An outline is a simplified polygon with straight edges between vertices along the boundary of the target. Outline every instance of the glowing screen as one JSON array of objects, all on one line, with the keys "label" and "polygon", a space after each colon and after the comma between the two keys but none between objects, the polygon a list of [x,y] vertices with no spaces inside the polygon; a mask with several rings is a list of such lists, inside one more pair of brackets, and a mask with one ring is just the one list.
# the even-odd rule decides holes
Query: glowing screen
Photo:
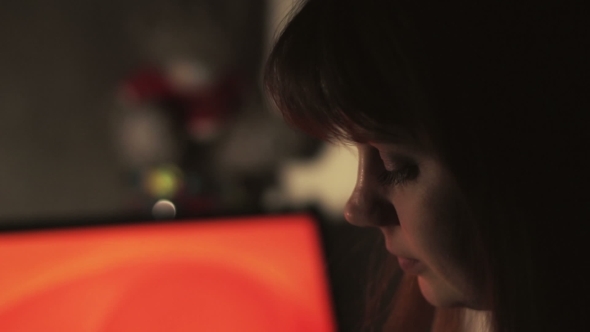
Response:
[{"label": "glowing screen", "polygon": [[46,331],[122,332],[135,331],[319,331],[334,331],[335,327],[317,227],[309,216],[246,217],[237,219],[89,227],[66,229],[0,233],[0,332]]}]

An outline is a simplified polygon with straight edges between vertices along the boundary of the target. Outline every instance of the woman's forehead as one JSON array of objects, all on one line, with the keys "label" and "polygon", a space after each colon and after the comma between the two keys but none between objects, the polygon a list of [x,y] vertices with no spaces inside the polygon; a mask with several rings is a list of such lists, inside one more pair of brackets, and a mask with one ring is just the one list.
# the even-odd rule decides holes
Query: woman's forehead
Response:
[{"label": "woman's forehead", "polygon": [[349,135],[351,143],[356,144],[365,144],[373,146],[384,151],[393,149],[396,150],[401,149],[405,151],[413,151],[417,153],[433,153],[435,149],[431,141],[425,133],[414,133],[409,130],[397,127],[392,127],[391,131],[368,130],[358,131]]},{"label": "woman's forehead", "polygon": [[362,128],[356,128],[348,133],[348,135],[354,142],[368,144],[388,144],[411,145],[415,145],[418,143],[416,137],[409,130],[392,126],[389,128],[379,130]]}]

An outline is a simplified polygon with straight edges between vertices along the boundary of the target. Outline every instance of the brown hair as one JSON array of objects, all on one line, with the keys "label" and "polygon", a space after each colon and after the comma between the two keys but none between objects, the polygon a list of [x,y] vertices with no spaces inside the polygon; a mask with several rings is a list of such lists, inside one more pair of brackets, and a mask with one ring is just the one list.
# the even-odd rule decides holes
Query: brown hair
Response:
[{"label": "brown hair", "polygon": [[[583,28],[583,17],[564,5],[545,7],[537,2],[506,7],[479,2],[456,4],[421,1],[370,0],[310,0],[301,3],[278,39],[266,65],[264,76],[265,87],[288,122],[316,137],[331,141],[365,141],[369,135],[392,139],[402,131],[417,139],[427,135],[456,177],[470,209],[476,216],[465,232],[466,241],[456,245],[490,294],[493,331],[555,331],[580,322],[585,304],[582,296],[588,297],[587,272],[578,271],[573,255],[583,250],[583,200],[577,194],[582,186],[584,140],[583,111],[588,109],[587,86],[575,80],[587,67],[583,45],[588,36]],[[373,287],[373,294],[387,297],[386,301],[376,300],[372,313],[377,323],[367,325],[367,330],[384,328],[401,331],[429,330],[431,321],[436,332],[458,330],[459,309],[434,309],[422,300],[411,278],[405,277],[392,298],[386,290],[392,283],[395,268],[383,268],[383,287]],[[546,263],[552,259],[561,263],[569,262],[570,272],[560,273]],[[379,320],[378,310],[387,310],[389,317]],[[566,276],[569,281],[563,282],[558,278]],[[429,322],[425,326],[411,322]]]}]

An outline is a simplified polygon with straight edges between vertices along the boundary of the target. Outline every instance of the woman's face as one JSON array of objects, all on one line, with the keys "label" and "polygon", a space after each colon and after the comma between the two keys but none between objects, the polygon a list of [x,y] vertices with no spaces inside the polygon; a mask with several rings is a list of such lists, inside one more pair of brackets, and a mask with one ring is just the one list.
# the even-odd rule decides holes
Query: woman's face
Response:
[{"label": "woman's face", "polygon": [[460,244],[465,243],[466,227],[469,223],[467,209],[454,178],[439,158],[427,149],[402,143],[368,143],[357,144],[359,159],[358,176],[356,186],[346,206],[345,217],[350,223],[360,226],[374,226],[380,228],[385,238],[387,250],[397,257],[401,267],[407,273],[416,275],[422,293],[428,302],[435,306],[462,306],[477,309],[484,308],[480,287],[465,263],[465,248],[460,249]]}]

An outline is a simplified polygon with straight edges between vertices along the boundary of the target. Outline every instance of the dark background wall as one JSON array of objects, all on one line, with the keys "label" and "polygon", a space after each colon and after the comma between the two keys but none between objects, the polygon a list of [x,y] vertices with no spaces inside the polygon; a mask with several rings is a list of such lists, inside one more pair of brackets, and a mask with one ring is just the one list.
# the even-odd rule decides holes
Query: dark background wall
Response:
[{"label": "dark background wall", "polygon": [[[231,45],[222,50],[226,57],[216,56],[221,60],[234,62],[245,70],[254,84],[263,48],[263,4],[260,0],[238,1],[140,1],[130,0],[108,1],[93,0],[71,1],[18,0],[0,2],[0,220],[112,214],[119,212],[127,190],[121,178],[121,167],[113,148],[110,118],[113,96],[117,82],[130,70],[145,61],[157,61],[162,55],[175,50],[184,52],[201,51],[215,56],[215,45]],[[160,46],[157,40],[158,26],[178,38]],[[203,51],[203,43],[209,43],[207,51]]]}]

